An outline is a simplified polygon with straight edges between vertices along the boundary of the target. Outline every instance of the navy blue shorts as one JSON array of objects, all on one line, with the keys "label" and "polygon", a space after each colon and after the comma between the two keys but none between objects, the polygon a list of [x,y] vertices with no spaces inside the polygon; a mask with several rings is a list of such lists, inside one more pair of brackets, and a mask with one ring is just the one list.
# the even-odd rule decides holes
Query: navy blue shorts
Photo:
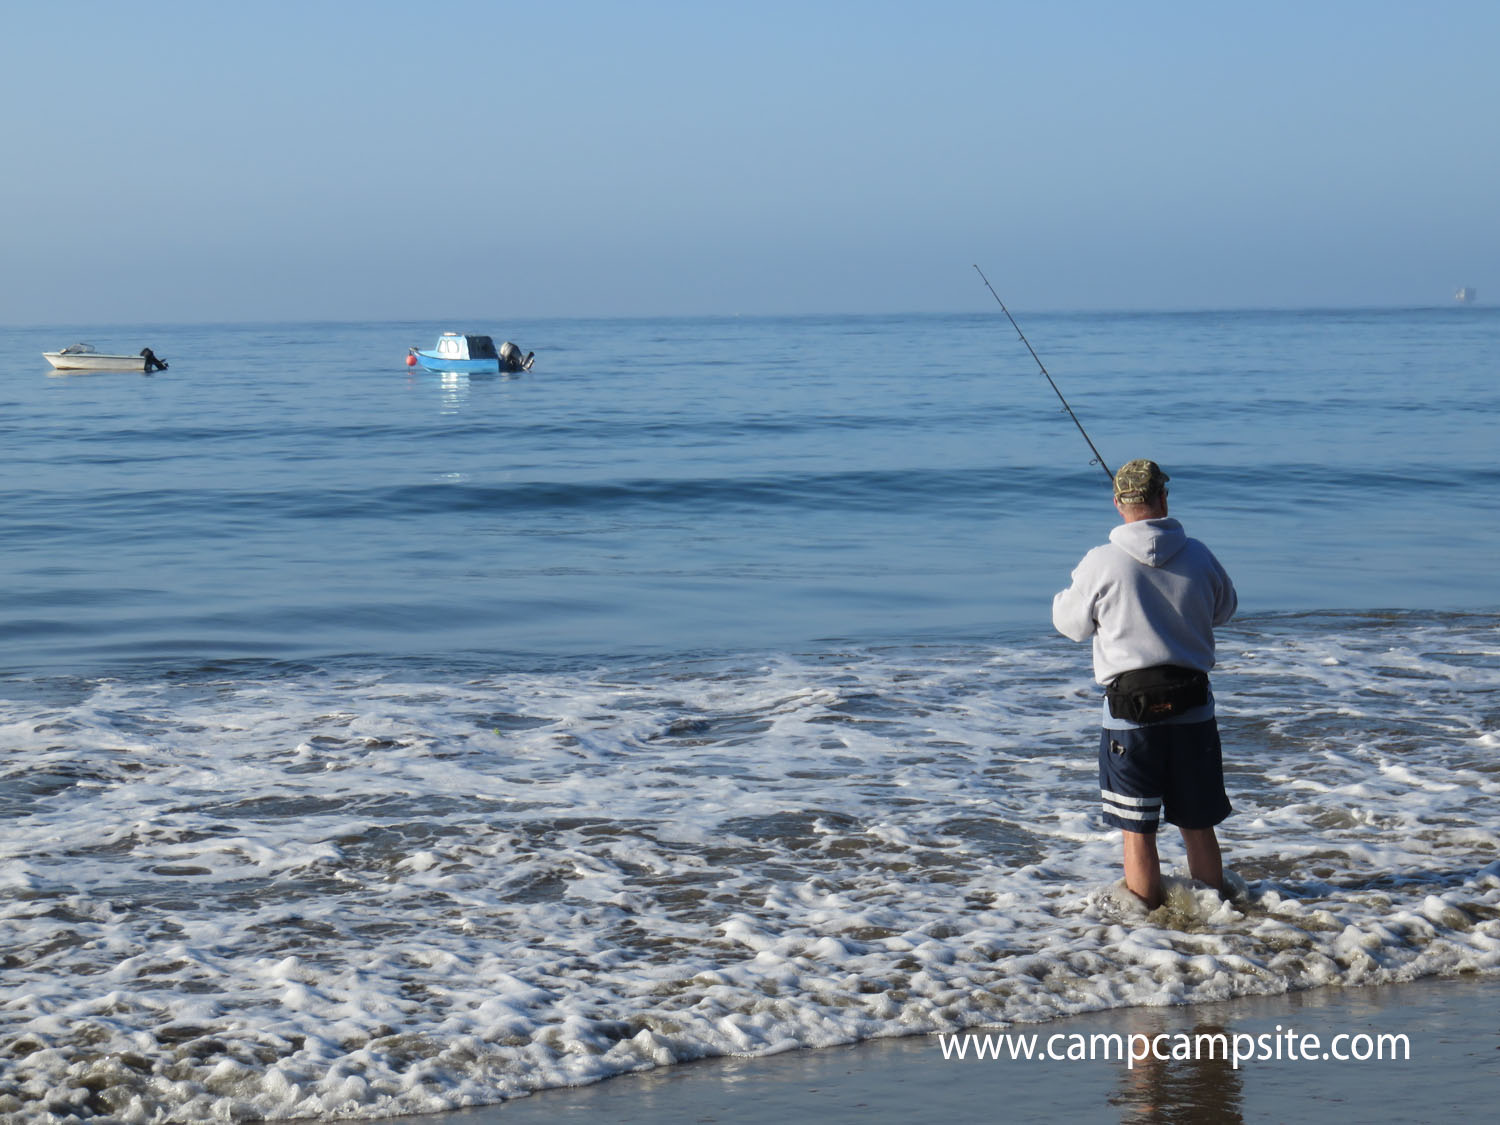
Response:
[{"label": "navy blue shorts", "polygon": [[1181,828],[1198,829],[1214,827],[1233,812],[1224,788],[1221,745],[1216,719],[1201,722],[1156,724],[1127,729],[1102,729],[1099,754],[1099,773],[1104,820],[1113,827],[1144,834],[1155,833],[1163,819]]}]

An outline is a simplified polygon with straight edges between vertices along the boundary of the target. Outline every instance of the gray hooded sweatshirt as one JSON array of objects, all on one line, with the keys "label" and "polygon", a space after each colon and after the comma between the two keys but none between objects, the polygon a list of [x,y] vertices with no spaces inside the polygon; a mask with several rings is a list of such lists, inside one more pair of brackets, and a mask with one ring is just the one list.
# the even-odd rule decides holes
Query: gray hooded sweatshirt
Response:
[{"label": "gray hooded sweatshirt", "polygon": [[1055,595],[1052,612],[1055,628],[1076,642],[1092,637],[1095,679],[1103,685],[1125,671],[1167,663],[1209,671],[1215,664],[1214,627],[1227,623],[1237,608],[1237,594],[1227,573],[1203,542],[1187,537],[1178,520],[1169,517],[1122,524],[1111,531],[1109,543],[1090,550],[1072,573],[1071,587]]}]

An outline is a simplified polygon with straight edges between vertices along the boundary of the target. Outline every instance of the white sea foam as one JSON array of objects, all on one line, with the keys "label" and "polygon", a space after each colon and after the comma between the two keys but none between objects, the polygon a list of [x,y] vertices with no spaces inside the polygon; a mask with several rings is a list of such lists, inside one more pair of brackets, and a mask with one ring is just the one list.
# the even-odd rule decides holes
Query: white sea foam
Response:
[{"label": "white sea foam", "polygon": [[1097,821],[1093,705],[1083,650],[1058,643],[856,649],[752,660],[713,660],[438,681],[429,673],[336,671],[15,684],[0,712],[4,740],[0,832],[0,1112],[45,1122],[106,1115],[125,1122],[390,1115],[478,1103],[710,1054],[764,1052],[1137,1004],[1173,1004],[1323,985],[1500,969],[1500,857],[1495,836],[1497,632],[1494,618],[1342,617],[1252,621],[1224,634],[1217,677],[1234,816],[1221,831],[1227,858],[1249,887],[1234,903],[1178,878],[1156,913],[1117,891],[1119,838]]}]

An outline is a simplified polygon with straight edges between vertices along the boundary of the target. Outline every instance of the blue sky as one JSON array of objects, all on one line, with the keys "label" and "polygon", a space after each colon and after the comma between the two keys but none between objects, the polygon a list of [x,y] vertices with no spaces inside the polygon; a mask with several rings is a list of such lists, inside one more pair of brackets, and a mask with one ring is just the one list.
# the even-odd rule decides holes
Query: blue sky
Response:
[{"label": "blue sky", "polygon": [[0,172],[0,323],[341,319],[979,311],[990,301],[970,266],[978,261],[1014,309],[1151,309],[1440,304],[1462,283],[1500,296],[1500,145],[1494,115],[1500,103],[1500,5],[1489,3],[1117,3],[569,2],[259,0],[255,3],[6,3],[0,81],[6,161]]}]

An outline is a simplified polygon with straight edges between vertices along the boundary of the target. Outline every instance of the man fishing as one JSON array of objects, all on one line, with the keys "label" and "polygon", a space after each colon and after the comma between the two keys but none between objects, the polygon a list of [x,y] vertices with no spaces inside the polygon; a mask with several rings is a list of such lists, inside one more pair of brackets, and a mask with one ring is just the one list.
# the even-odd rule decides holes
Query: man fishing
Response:
[{"label": "man fishing", "polygon": [[1215,665],[1214,627],[1227,623],[1237,608],[1237,594],[1226,572],[1203,542],[1187,537],[1179,521],[1168,516],[1166,474],[1151,460],[1132,460],[1113,475],[1114,504],[1124,522],[1110,533],[1110,542],[1088,552],[1072,573],[1070,586],[1053,598],[1053,623],[1061,633],[1077,642],[1092,637],[1094,678],[1106,687],[1099,755],[1099,776],[1105,822],[1123,830],[1125,885],[1152,910],[1164,901],[1156,833],[1163,818],[1181,830],[1191,877],[1225,893],[1222,859],[1214,827],[1233,811],[1224,789],[1220,740],[1207,672]]}]

